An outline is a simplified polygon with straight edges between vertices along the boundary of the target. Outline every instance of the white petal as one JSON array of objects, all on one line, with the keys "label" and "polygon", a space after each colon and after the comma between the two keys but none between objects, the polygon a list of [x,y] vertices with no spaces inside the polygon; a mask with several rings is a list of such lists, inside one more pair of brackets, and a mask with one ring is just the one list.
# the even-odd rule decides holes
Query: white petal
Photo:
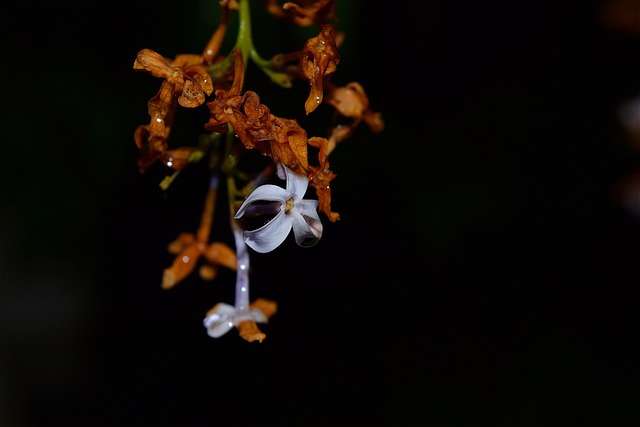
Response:
[{"label": "white petal", "polygon": [[214,311],[203,319],[203,323],[207,330],[208,335],[214,338],[217,338],[223,335],[231,329],[234,325],[233,318],[235,314],[235,308],[227,304],[219,303],[214,307]]},{"label": "white petal", "polygon": [[264,313],[258,308],[255,308],[250,310],[243,313],[238,313],[235,318],[236,325],[240,323],[247,320],[252,320],[258,323],[268,323],[268,319]]},{"label": "white petal", "polygon": [[243,216],[247,206],[254,202],[259,200],[270,201],[278,201],[285,203],[290,197],[285,189],[276,185],[266,184],[256,188],[245,200],[236,213],[234,217],[236,220]]},{"label": "white petal", "polygon": [[[318,221],[316,221],[312,218],[305,217],[298,212],[294,212],[290,214],[293,223],[292,225],[296,242],[299,246],[308,247],[313,246],[318,243],[322,235],[322,224]],[[314,225],[310,226],[310,221]]]},{"label": "white petal", "polygon": [[286,167],[281,163],[277,163],[276,167],[277,167],[276,173],[278,177],[282,180],[286,180],[286,170],[285,172]]},{"label": "white petal", "polygon": [[319,215],[317,211],[319,203],[318,200],[305,199],[299,201],[295,203],[295,207],[302,215],[310,217],[318,221],[320,221]]},{"label": "white petal", "polygon": [[286,193],[288,194],[288,198],[292,198],[296,201],[301,200],[304,196],[308,186],[309,181],[307,177],[303,175],[299,175],[294,173],[288,167],[284,166],[286,173],[287,180],[286,183]]},{"label": "white petal", "polygon": [[243,235],[245,243],[255,251],[261,253],[271,252],[281,244],[285,240],[292,228],[292,220],[291,215],[286,215],[283,209],[270,221],[262,227],[252,231],[245,231]]},{"label": "white petal", "polygon": [[257,323],[268,323],[268,319],[264,313],[259,309],[255,308],[250,311],[251,316],[253,320]]}]

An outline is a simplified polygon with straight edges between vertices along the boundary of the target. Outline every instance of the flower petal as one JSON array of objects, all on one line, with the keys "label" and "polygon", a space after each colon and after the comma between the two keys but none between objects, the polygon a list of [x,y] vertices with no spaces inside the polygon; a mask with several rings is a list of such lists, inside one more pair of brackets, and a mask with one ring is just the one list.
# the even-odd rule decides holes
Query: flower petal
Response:
[{"label": "flower petal", "polygon": [[284,211],[280,211],[273,219],[263,226],[253,231],[245,231],[243,235],[245,243],[256,252],[263,253],[271,252],[281,244],[285,240],[292,228],[292,215],[286,215]]},{"label": "flower petal", "polygon": [[304,199],[297,202],[295,206],[298,211],[304,216],[308,216],[318,221],[320,221],[319,215],[317,211],[319,204],[318,200]]},{"label": "flower petal", "polygon": [[320,221],[316,221],[315,219],[303,216],[301,213],[296,211],[290,214],[292,221],[292,226],[294,233],[296,243],[300,246],[305,247],[311,247],[318,243],[322,235],[322,225]]},{"label": "flower petal", "polygon": [[218,303],[208,314],[202,322],[207,329],[207,334],[213,338],[217,338],[223,335],[235,326],[234,323],[235,309],[233,306],[223,303]]},{"label": "flower petal", "polygon": [[286,173],[286,190],[287,198],[293,197],[294,201],[296,202],[302,199],[306,192],[309,183],[308,178],[304,175],[300,175],[296,174],[288,168],[289,167],[284,166]]},{"label": "flower petal", "polygon": [[270,184],[266,184],[256,188],[244,201],[234,216],[235,219],[239,219],[243,216],[248,205],[258,200],[271,201],[279,201],[285,203],[289,197],[287,191],[281,187]]}]

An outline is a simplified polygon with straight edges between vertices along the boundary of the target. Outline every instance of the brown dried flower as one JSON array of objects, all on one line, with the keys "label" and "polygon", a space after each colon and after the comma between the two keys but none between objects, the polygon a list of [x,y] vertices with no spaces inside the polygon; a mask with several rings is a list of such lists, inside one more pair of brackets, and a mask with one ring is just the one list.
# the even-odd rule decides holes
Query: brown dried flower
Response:
[{"label": "brown dried flower", "polygon": [[200,275],[203,279],[212,280],[217,276],[218,266],[223,266],[235,271],[237,270],[237,260],[235,252],[225,243],[219,242],[208,243],[215,210],[215,206],[217,191],[217,185],[212,185],[208,190],[198,229],[196,234],[184,232],[168,245],[167,250],[176,256],[171,266],[163,271],[162,289],[170,289],[187,277],[195,268],[199,260],[203,257],[206,262],[200,269]]},{"label": "brown dried flower", "polygon": [[288,20],[300,26],[309,26],[315,24],[321,24],[325,23],[329,20],[336,20],[335,7],[335,0],[299,0],[296,2],[286,2],[281,6],[279,0],[261,0],[268,12],[276,18]]},{"label": "brown dried flower", "polygon": [[178,104],[184,107],[193,108],[203,104],[205,100],[205,95],[210,95],[213,90],[212,80],[202,65],[202,57],[198,55],[178,55],[173,62],[149,49],[143,49],[138,54],[133,66],[134,70],[145,71],[156,77],[164,79],[159,91],[148,103],[149,124],[139,126],[134,133],[134,140],[140,151],[138,162],[138,167],[143,172],[159,159],[168,166],[176,170],[183,168],[188,162],[188,158],[195,149],[186,147],[168,151],[168,140]]},{"label": "brown dried flower", "polygon": [[340,59],[334,37],[334,25],[322,25],[320,33],[307,41],[303,49],[300,59],[300,70],[303,76],[309,83],[311,87],[310,93],[305,104],[305,110],[307,114],[313,111],[322,103],[323,97],[323,86],[325,82],[328,82],[331,76],[335,71]]},{"label": "brown dried flower", "polygon": [[381,114],[372,110],[369,105],[369,100],[363,87],[358,82],[352,82],[343,87],[338,87],[330,83],[325,84],[326,95],[325,102],[329,104],[335,108],[337,113],[344,117],[352,119],[351,124],[346,125],[342,124],[332,129],[329,141],[328,152],[332,152],[336,144],[350,137],[361,122],[364,121],[372,132],[377,133],[381,132],[384,128],[384,122]]}]

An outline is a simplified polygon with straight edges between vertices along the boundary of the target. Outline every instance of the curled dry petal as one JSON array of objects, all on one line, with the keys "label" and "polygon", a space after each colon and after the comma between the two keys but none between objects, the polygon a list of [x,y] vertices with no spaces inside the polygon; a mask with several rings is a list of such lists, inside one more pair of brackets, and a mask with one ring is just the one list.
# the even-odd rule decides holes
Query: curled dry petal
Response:
[{"label": "curled dry petal", "polygon": [[372,110],[369,105],[369,100],[364,89],[359,83],[355,82],[350,83],[343,87],[337,87],[328,82],[325,86],[326,92],[325,102],[329,104],[335,108],[337,113],[344,117],[352,119],[351,124],[341,124],[332,129],[329,141],[329,154],[335,148],[336,144],[350,137],[361,122],[364,121],[372,132],[377,133],[384,129],[384,123],[381,114]]},{"label": "curled dry petal", "polygon": [[334,37],[335,27],[332,25],[321,25],[321,30],[318,36],[309,39],[305,44],[300,61],[300,70],[305,78],[311,86],[310,93],[305,104],[306,113],[308,114],[316,109],[323,99],[323,85],[324,81],[328,81],[330,77],[335,71],[340,59]]},{"label": "curled dry petal", "polygon": [[221,7],[226,9],[233,10],[238,10],[238,5],[237,0],[219,0],[219,3]]},{"label": "curled dry petal", "polygon": [[328,162],[327,166],[310,181],[310,185],[314,187],[319,201],[319,211],[323,212],[328,217],[330,221],[335,222],[339,220],[340,216],[338,213],[331,210],[331,196],[330,181],[336,177],[335,173],[328,169]]},{"label": "curled dry petal", "polygon": [[155,77],[167,79],[171,79],[173,76],[174,70],[171,64],[171,61],[151,49],[142,49],[138,53],[133,66],[134,70],[142,70],[147,71]]},{"label": "curled dry petal", "polygon": [[175,58],[170,64],[175,68],[180,68],[186,70],[187,67],[194,65],[201,65],[204,63],[203,59],[200,55],[194,54],[178,54]]},{"label": "curled dry petal", "polygon": [[192,245],[188,246],[176,256],[172,265],[172,266],[164,270],[161,287],[164,289],[169,289],[171,288],[181,281],[191,273],[195,267],[197,262],[203,252],[197,244]]},{"label": "curled dry petal", "polygon": [[261,343],[266,337],[266,336],[257,326],[256,322],[252,319],[247,319],[239,322],[237,326],[240,336],[244,339],[249,342],[257,341]]},{"label": "curled dry petal", "polygon": [[[241,322],[238,325],[239,335],[244,339],[250,342],[257,341],[261,342],[266,338],[266,334],[260,331],[256,323],[252,318]],[[277,304],[275,301],[259,298],[250,305],[250,309],[253,313],[258,309],[268,319],[277,313]]]},{"label": "curled dry petal", "polygon": [[336,19],[335,10],[335,0],[299,0],[296,2],[286,2],[281,6],[279,0],[261,0],[267,10],[271,15],[280,19],[286,19],[300,26],[309,26],[315,24],[323,24],[330,20]]},{"label": "curled dry petal", "polygon": [[385,126],[383,118],[381,112],[375,112],[369,109],[368,109],[363,112],[363,120],[368,126],[372,132],[377,133],[381,132]]},{"label": "curled dry petal", "polygon": [[199,276],[204,280],[208,281],[212,281],[217,277],[218,273],[218,269],[216,265],[215,265],[204,264],[200,266],[199,271]]},{"label": "curled dry petal", "polygon": [[167,251],[171,254],[176,255],[182,251],[185,248],[195,242],[195,237],[193,233],[183,232],[178,235],[178,237],[174,241],[170,242],[167,247]]},{"label": "curled dry petal", "polygon": [[308,26],[314,24],[325,24],[329,19],[333,20],[336,19],[335,10],[335,0],[298,0],[297,4],[293,2],[285,2],[282,7],[283,9],[291,12],[292,16],[292,20],[300,26]]},{"label": "curled dry petal", "polygon": [[157,94],[148,101],[148,113],[150,117],[150,121],[148,125],[142,125],[138,127],[134,133],[134,140],[140,152],[138,163],[139,169],[143,172],[161,156],[168,148],[168,139],[173,122],[177,105],[177,98],[173,91],[173,85],[165,80]]},{"label": "curled dry petal", "polygon": [[190,156],[198,149],[195,147],[180,147],[175,149],[164,151],[159,157],[160,161],[167,166],[175,170],[180,170],[184,168],[189,162]]},{"label": "curled dry petal", "polygon": [[204,253],[204,256],[207,261],[213,264],[220,265],[224,266],[235,271],[237,268],[237,261],[235,252],[227,245],[223,243],[219,242],[215,242],[208,246]]},{"label": "curled dry petal", "polygon": [[369,100],[364,90],[360,84],[356,82],[352,82],[343,87],[337,87],[333,85],[327,85],[327,102],[331,105],[343,116],[353,118],[362,118],[363,111],[369,106]]},{"label": "curled dry petal", "polygon": [[179,104],[184,107],[191,108],[197,107],[203,104],[205,100],[205,96],[203,91],[200,85],[196,82],[190,80],[186,80],[184,85],[181,94],[178,99]]},{"label": "curled dry petal", "polygon": [[185,107],[192,108],[197,107],[203,104],[206,98],[205,95],[210,95],[213,91],[213,86],[212,79],[203,67],[199,65],[189,65],[184,69],[185,81],[180,96],[178,100],[180,104]]},{"label": "curled dry petal", "polygon": [[377,133],[381,132],[384,128],[384,123],[381,113],[372,110],[369,105],[369,100],[363,87],[358,82],[352,82],[341,88],[332,87],[328,102],[343,116],[353,118],[364,121],[372,132]]}]

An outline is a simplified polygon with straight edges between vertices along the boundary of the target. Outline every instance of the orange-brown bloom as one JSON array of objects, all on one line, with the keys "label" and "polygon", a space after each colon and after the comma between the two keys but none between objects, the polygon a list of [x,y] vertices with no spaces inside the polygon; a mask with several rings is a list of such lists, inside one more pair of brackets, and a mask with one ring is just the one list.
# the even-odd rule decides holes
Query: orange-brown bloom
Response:
[{"label": "orange-brown bloom", "polygon": [[186,54],[176,56],[175,60],[171,61],[150,49],[142,49],[138,54],[133,67],[136,70],[142,70],[151,73],[153,76],[162,78],[171,85],[172,90],[178,95],[178,103],[184,107],[192,108],[203,104],[205,100],[205,94],[210,95],[213,90],[213,86],[211,78],[203,66],[203,59],[201,55]]},{"label": "orange-brown bloom", "polygon": [[332,129],[329,141],[328,152],[332,152],[336,144],[350,137],[361,122],[364,121],[372,132],[377,133],[381,132],[384,128],[384,122],[381,114],[372,110],[369,105],[369,100],[363,87],[358,82],[352,82],[343,87],[337,87],[330,83],[325,84],[326,96],[325,101],[336,109],[337,113],[344,117],[352,119],[351,124],[342,124]]},{"label": "orange-brown bloom", "polygon": [[201,267],[199,272],[201,277],[206,280],[213,280],[217,276],[218,266],[223,266],[235,271],[237,270],[237,258],[235,252],[225,243],[218,242],[208,243],[215,210],[217,191],[217,178],[213,178],[206,197],[199,226],[196,234],[184,232],[166,247],[170,253],[176,256],[171,266],[164,270],[161,288],[170,289],[187,277],[195,268],[201,258],[204,258],[205,262]]},{"label": "orange-brown bloom", "polygon": [[147,71],[152,75],[164,79],[159,91],[148,103],[149,124],[139,126],[134,133],[134,140],[140,152],[138,163],[139,170],[144,171],[159,159],[177,171],[187,164],[189,156],[196,149],[185,147],[174,150],[168,150],[168,140],[178,103],[184,107],[193,108],[203,104],[206,96],[211,94],[213,90],[212,80],[202,65],[202,57],[198,55],[178,55],[174,61],[170,61],[159,54],[149,49],[143,49],[138,54],[133,66],[134,70]]},{"label": "orange-brown bloom", "polygon": [[324,24],[331,20],[336,20],[335,7],[335,0],[299,0],[296,2],[286,2],[280,6],[279,0],[261,0],[269,13],[276,18],[288,20],[300,26],[309,26],[315,24]]},{"label": "orange-brown bloom", "polygon": [[307,114],[313,111],[322,103],[323,97],[323,86],[325,82],[328,82],[331,76],[335,71],[340,60],[334,36],[335,29],[334,25],[322,25],[321,30],[317,37],[311,38],[306,42],[300,58],[300,71],[311,87],[310,93],[305,104],[305,110]]}]

